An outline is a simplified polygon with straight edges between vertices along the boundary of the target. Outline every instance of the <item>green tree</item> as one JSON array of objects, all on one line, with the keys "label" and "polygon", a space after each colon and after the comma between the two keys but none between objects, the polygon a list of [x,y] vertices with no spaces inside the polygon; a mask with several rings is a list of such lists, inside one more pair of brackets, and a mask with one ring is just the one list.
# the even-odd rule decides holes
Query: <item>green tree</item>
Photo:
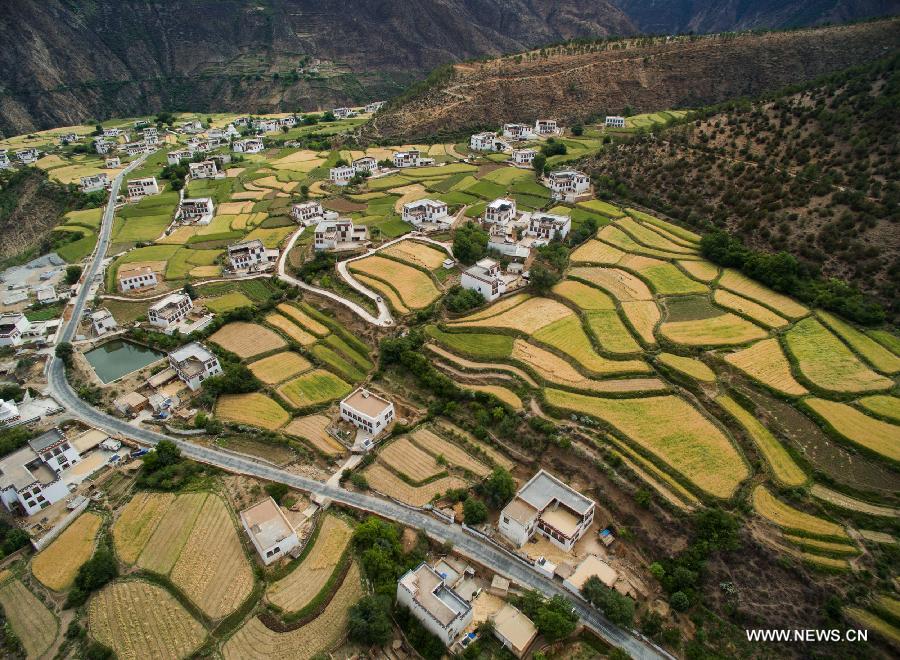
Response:
[{"label": "green tree", "polygon": [[558,282],[560,278],[559,274],[551,270],[540,264],[535,264],[531,269],[529,275],[529,281],[532,288],[538,293],[546,293]]},{"label": "green tree", "polygon": [[348,634],[350,639],[355,642],[366,646],[381,645],[387,642],[392,636],[393,625],[390,616],[391,603],[387,596],[367,595],[350,608],[348,626]]},{"label": "green tree", "polygon": [[487,506],[479,500],[470,497],[463,503],[464,519],[465,523],[470,526],[480,524],[486,521],[488,516]]},{"label": "green tree", "polygon": [[62,360],[62,361],[66,367],[70,367],[72,364],[74,349],[70,342],[60,342],[55,349],[55,356]]},{"label": "green tree", "polygon": [[474,223],[469,222],[457,229],[454,235],[453,253],[460,262],[466,265],[471,265],[486,255],[489,237],[487,232]]},{"label": "green tree", "polygon": [[285,484],[272,482],[265,485],[264,491],[274,500],[280,505],[289,491],[289,489]]},{"label": "green tree", "polygon": [[72,285],[78,282],[81,276],[82,272],[82,267],[77,265],[70,265],[66,267],[65,276],[65,283]]},{"label": "green tree", "polygon": [[506,505],[513,496],[515,492],[515,482],[510,473],[505,469],[501,467],[497,467],[492,472],[490,476],[480,485],[479,490],[491,508],[496,509],[500,509]]},{"label": "green tree", "polygon": [[690,606],[690,598],[682,591],[676,591],[670,598],[670,603],[673,609],[680,612],[686,611]]},{"label": "green tree", "polygon": [[572,606],[567,599],[561,596],[554,596],[539,607],[534,618],[534,622],[540,633],[551,643],[569,636],[574,631],[579,617],[572,610]]},{"label": "green tree", "polygon": [[464,312],[482,305],[486,302],[483,297],[478,291],[471,289],[466,289],[456,284],[445,296],[444,303],[448,310],[457,313]]},{"label": "green tree", "polygon": [[539,153],[534,156],[532,162],[532,166],[534,170],[538,176],[543,175],[547,159],[546,155]]}]

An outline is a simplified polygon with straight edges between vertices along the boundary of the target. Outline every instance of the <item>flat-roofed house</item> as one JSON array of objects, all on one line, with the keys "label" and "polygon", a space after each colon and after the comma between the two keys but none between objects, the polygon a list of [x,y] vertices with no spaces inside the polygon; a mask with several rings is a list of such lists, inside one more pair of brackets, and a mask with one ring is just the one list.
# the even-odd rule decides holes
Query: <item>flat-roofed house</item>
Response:
[{"label": "flat-roofed house", "polygon": [[111,156],[106,158],[105,167],[109,169],[121,167],[121,160],[119,156]]},{"label": "flat-roofed house", "polygon": [[341,166],[330,168],[329,173],[329,178],[332,183],[342,186],[348,184],[355,174],[355,171],[353,167],[349,165],[341,165]]},{"label": "flat-roofed house", "polygon": [[0,499],[9,512],[20,512],[26,515],[32,515],[56,502],[69,496],[69,489],[59,475],[63,470],[80,461],[80,456],[58,429],[51,430],[28,441],[28,445],[0,459]]},{"label": "flat-roofed house", "polygon": [[240,518],[243,526],[264,564],[269,565],[283,556],[300,544],[296,532],[281,509],[272,497],[268,497],[257,504],[240,512]]},{"label": "flat-roofed house", "polygon": [[378,169],[378,161],[373,157],[369,156],[365,156],[358,159],[353,160],[351,164],[355,173],[367,172],[371,174],[376,172]]},{"label": "flat-roofed house", "polygon": [[110,138],[116,138],[123,134],[122,129],[118,128],[105,128],[103,131],[103,137]]},{"label": "flat-roofed house", "polygon": [[177,151],[172,151],[167,154],[167,163],[170,165],[177,165],[183,160],[188,160],[192,157],[190,151],[186,150],[175,150]]},{"label": "flat-roofed house", "polygon": [[127,188],[128,197],[131,199],[139,199],[145,196],[151,195],[159,193],[159,187],[156,177],[148,177],[146,178],[136,179],[128,181]]},{"label": "flat-roofed house", "polygon": [[260,239],[252,239],[254,240],[244,241],[228,246],[227,251],[227,256],[231,267],[235,270],[249,269],[259,264],[267,261],[267,251]]},{"label": "flat-roofed house", "polygon": [[567,236],[571,228],[571,218],[568,216],[539,212],[535,212],[530,216],[528,228],[525,233],[542,241],[549,241],[556,237],[563,239]]},{"label": "flat-roofed house", "polygon": [[215,210],[212,198],[205,197],[203,198],[186,198],[181,201],[179,211],[182,222],[201,225],[207,225],[212,221]]},{"label": "flat-roofed house", "polygon": [[290,213],[291,217],[297,222],[302,225],[307,226],[314,224],[325,217],[325,211],[320,202],[315,200],[294,204],[292,205]]},{"label": "flat-roofed house", "polygon": [[147,150],[147,145],[143,142],[129,142],[119,147],[119,151],[124,153],[129,156],[134,156],[143,153]]},{"label": "flat-roofed house", "polygon": [[22,344],[24,340],[24,335],[31,327],[31,323],[23,313],[4,313],[0,315],[0,347],[13,346],[18,346]]},{"label": "flat-roofed house", "polygon": [[399,579],[397,590],[397,602],[408,608],[413,615],[422,623],[424,627],[435,635],[449,648],[472,621],[473,613],[471,605],[450,587],[445,582],[439,573],[423,562],[416,568],[410,570]]},{"label": "flat-roofed house", "polygon": [[149,266],[133,265],[124,265],[118,271],[117,276],[120,290],[124,292],[127,291],[137,290],[156,286],[158,282],[156,274]]},{"label": "flat-roofed house", "polygon": [[522,149],[514,149],[512,152],[512,159],[515,164],[520,165],[530,165],[533,161],[537,151],[530,148],[526,148]]},{"label": "flat-roofed house", "polygon": [[501,512],[498,527],[501,534],[518,547],[524,545],[535,533],[539,533],[565,551],[570,551],[579,538],[583,535],[593,521],[595,502],[579,493],[545,470],[540,470],[524,485]]},{"label": "flat-roofed house", "polygon": [[333,108],[332,113],[336,119],[343,119],[355,116],[355,112],[350,108],[344,107]]},{"label": "flat-roofed house", "polygon": [[575,571],[564,580],[563,586],[579,596],[584,585],[590,577],[596,577],[608,588],[612,589],[618,580],[619,576],[616,570],[596,555],[590,554],[583,559],[576,568]]},{"label": "flat-roofed house", "polygon": [[90,193],[104,190],[108,187],[110,182],[108,174],[103,172],[95,174],[80,177],[80,190],[84,193]]},{"label": "flat-roofed house", "polygon": [[9,168],[11,164],[10,161],[7,149],[0,149],[0,169],[5,169]]},{"label": "flat-roofed house", "polygon": [[590,187],[590,178],[582,172],[575,170],[559,170],[561,171],[551,172],[548,178],[552,199],[560,201],[574,201],[577,196],[588,191]]},{"label": "flat-roofed house", "polygon": [[517,211],[516,200],[509,198],[498,198],[489,203],[485,208],[484,218],[484,222],[490,224],[497,224],[504,225],[515,220],[517,216]]},{"label": "flat-roofed house", "polygon": [[60,472],[70,466],[79,462],[81,458],[79,452],[71,444],[63,433],[58,429],[54,428],[27,442],[29,446],[43,461],[49,467],[56,472]]},{"label": "flat-roofed house", "polygon": [[470,149],[477,151],[492,151],[494,142],[496,138],[495,133],[489,131],[474,134],[470,136]]},{"label": "flat-roofed house", "polygon": [[37,149],[33,148],[25,148],[27,149],[16,150],[16,156],[20,162],[25,165],[30,165],[35,163],[39,158],[39,153]]},{"label": "flat-roofed house", "polygon": [[364,226],[355,226],[350,219],[343,218],[336,220],[326,220],[317,224],[315,229],[314,244],[314,250],[331,250],[355,248],[366,243],[368,239],[368,228]]},{"label": "flat-roofed house", "polygon": [[418,227],[424,223],[438,223],[449,224],[448,207],[446,203],[429,199],[422,199],[416,201],[405,203],[402,210],[402,219]]},{"label": "flat-roofed house", "polygon": [[559,128],[556,120],[550,119],[538,119],[535,123],[535,127],[534,132],[538,135],[554,135],[560,133]]},{"label": "flat-roofed house", "polygon": [[158,131],[156,127],[148,127],[144,128],[142,132],[143,140],[147,145],[157,145],[159,142],[159,138]]},{"label": "flat-roofed house", "polygon": [[535,624],[523,613],[511,604],[507,603],[491,617],[494,634],[506,648],[518,658],[522,658],[528,651],[538,634]]},{"label": "flat-roofed house", "polygon": [[500,264],[493,259],[485,258],[480,260],[462,273],[460,283],[463,288],[476,290],[489,302],[495,300],[506,291],[506,283],[500,271]]},{"label": "flat-roofed house", "polygon": [[198,390],[204,380],[222,373],[222,369],[217,357],[203,345],[198,342],[192,342],[169,353],[168,357],[170,365],[176,372],[179,378],[193,391]]},{"label": "flat-roofed house", "polygon": [[415,167],[429,165],[434,165],[434,158],[427,158],[422,156],[419,150],[414,149],[410,150],[394,152],[393,159],[394,166],[398,168]]},{"label": "flat-roofed house", "polygon": [[625,117],[621,116],[607,116],[605,119],[605,126],[613,128],[625,128]]},{"label": "flat-roofed house", "polygon": [[186,317],[193,307],[193,303],[189,295],[183,292],[179,292],[170,294],[159,301],[150,306],[148,310],[148,319],[151,324],[162,328],[165,330],[174,325]]},{"label": "flat-roofed house", "polygon": [[90,316],[92,328],[96,336],[102,336],[108,332],[115,331],[118,326],[113,316],[110,311],[104,307],[93,312]]},{"label": "flat-roofed house", "polygon": [[363,388],[359,388],[340,402],[340,412],[341,418],[353,424],[369,434],[368,442],[363,443],[363,449],[369,449],[374,439],[386,429],[394,418],[395,412],[393,403],[387,399],[375,393]]},{"label": "flat-roofed house", "polygon": [[264,150],[264,143],[262,139],[258,138],[249,138],[247,139],[235,141],[232,146],[233,151],[248,154],[258,153]]},{"label": "flat-roofed house", "polygon": [[373,113],[378,111],[384,106],[385,102],[383,101],[375,101],[366,105],[363,112],[369,113]]},{"label": "flat-roofed house", "polygon": [[98,137],[94,141],[94,148],[97,153],[102,155],[108,153],[114,147],[114,143],[106,139]]},{"label": "flat-roofed house", "polygon": [[203,161],[189,164],[190,175],[192,179],[208,179],[215,178],[218,173],[217,167],[214,160],[205,160]]},{"label": "flat-roofed house", "polygon": [[534,137],[534,132],[530,126],[524,124],[512,123],[508,123],[503,125],[502,134],[504,137],[516,140],[526,140]]},{"label": "flat-roofed house", "polygon": [[61,146],[66,146],[66,145],[80,141],[81,136],[73,132],[72,132],[61,135],[59,138],[59,142]]}]

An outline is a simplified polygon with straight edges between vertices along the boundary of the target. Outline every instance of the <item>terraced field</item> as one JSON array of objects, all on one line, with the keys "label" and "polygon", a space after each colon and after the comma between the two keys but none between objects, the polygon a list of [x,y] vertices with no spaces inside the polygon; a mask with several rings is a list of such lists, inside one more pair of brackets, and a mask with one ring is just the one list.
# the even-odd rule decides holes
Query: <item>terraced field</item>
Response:
[{"label": "terraced field", "polygon": [[7,576],[0,578],[0,603],[8,625],[19,639],[28,658],[38,658],[44,655],[51,647],[58,633],[59,623],[54,615],[41,600],[36,597],[20,580],[7,574]]},{"label": "terraced field", "polygon": [[439,297],[440,292],[430,277],[418,269],[395,260],[376,255],[352,262],[350,266],[351,273],[359,273],[368,276],[369,280],[376,280],[379,284],[378,288],[379,292],[394,290],[404,306],[410,309],[420,309],[426,307]]},{"label": "terraced field", "polygon": [[342,397],[350,393],[352,387],[343,380],[330,372],[319,369],[315,369],[289,381],[278,387],[277,393],[294,406],[301,408],[331,401]]},{"label": "terraced field", "polygon": [[62,591],[71,586],[81,565],[89,559],[93,553],[97,535],[103,519],[94,513],[85,512],[81,515],[48,546],[36,555],[32,563],[32,573],[42,584],[56,591]]},{"label": "terraced field", "polygon": [[778,392],[792,396],[802,396],[809,391],[795,379],[792,373],[790,363],[784,353],[777,339],[773,338],[758,342],[744,349],[726,355],[725,360],[755,380]]},{"label": "terraced field", "polygon": [[216,403],[215,414],[221,420],[232,423],[256,426],[270,430],[275,430],[285,425],[290,419],[290,415],[275,400],[259,392],[221,395]]},{"label": "terraced field", "polygon": [[758,486],[753,490],[752,501],[754,510],[761,516],[779,527],[797,534],[830,538],[849,539],[846,531],[839,525],[796,509],[775,498],[764,486]]},{"label": "terraced field", "polygon": [[285,347],[286,343],[281,337],[271,330],[260,325],[239,321],[225,325],[210,336],[210,340],[241,358],[248,358]]}]

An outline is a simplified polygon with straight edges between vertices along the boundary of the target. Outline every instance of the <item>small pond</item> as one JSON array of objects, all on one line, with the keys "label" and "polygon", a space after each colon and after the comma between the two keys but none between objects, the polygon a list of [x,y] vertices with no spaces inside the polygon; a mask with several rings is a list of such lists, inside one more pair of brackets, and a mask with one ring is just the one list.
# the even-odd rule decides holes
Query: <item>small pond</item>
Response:
[{"label": "small pond", "polygon": [[90,364],[101,381],[108,383],[112,382],[127,374],[143,368],[165,356],[164,353],[136,344],[120,340],[112,340],[93,349],[84,354]]}]

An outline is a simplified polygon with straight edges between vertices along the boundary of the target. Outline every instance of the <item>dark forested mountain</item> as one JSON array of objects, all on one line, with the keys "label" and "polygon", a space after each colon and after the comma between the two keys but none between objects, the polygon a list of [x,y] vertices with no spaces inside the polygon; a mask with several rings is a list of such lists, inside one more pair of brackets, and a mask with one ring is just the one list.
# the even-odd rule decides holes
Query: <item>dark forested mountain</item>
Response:
[{"label": "dark forested mountain", "polygon": [[145,113],[162,109],[269,111],[307,109],[391,96],[438,65],[481,56],[494,56],[578,37],[663,32],[725,30],[748,27],[771,27],[853,19],[897,10],[897,2],[873,0],[753,1],[583,0],[212,0],[5,0],[0,16],[0,131],[7,134],[101,118]]}]

